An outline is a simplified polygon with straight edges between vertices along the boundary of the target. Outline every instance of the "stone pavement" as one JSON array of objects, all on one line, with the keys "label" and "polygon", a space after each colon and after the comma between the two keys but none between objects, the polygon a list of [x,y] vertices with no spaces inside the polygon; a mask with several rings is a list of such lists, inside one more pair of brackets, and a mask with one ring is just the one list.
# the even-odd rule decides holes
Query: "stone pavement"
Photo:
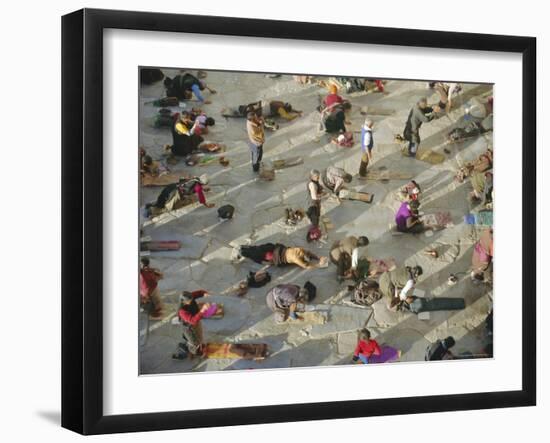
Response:
[{"label": "stone pavement", "polygon": [[[396,110],[391,116],[373,116],[375,144],[373,169],[384,168],[412,174],[423,190],[422,212],[450,211],[454,225],[429,237],[423,234],[394,236],[388,230],[399,203],[395,193],[406,181],[360,181],[356,179],[360,159],[359,134],[355,134],[357,142],[353,148],[342,148],[330,143],[329,136],[319,132],[318,97],[327,93],[316,85],[300,85],[289,76],[272,79],[260,74],[209,72],[206,81],[219,93],[204,96],[213,103],[202,107],[217,122],[205,139],[225,143],[228,150],[223,154],[231,163],[226,169],[216,162],[210,165],[189,167],[181,162],[170,169],[198,175],[209,174],[211,190],[206,199],[217,207],[209,209],[197,204],[159,217],[153,221],[142,219],[144,234],[156,239],[178,239],[184,244],[180,251],[151,254],[151,264],[164,272],[165,278],[160,281],[160,290],[167,305],[166,316],[174,315],[179,293],[183,290],[207,289],[213,296],[207,301],[223,302],[225,309],[225,318],[203,320],[205,341],[268,343],[270,355],[264,361],[204,360],[173,361],[171,357],[181,336],[180,326],[170,324],[169,317],[162,323],[149,322],[150,332],[145,334],[147,320],[140,314],[140,368],[142,374],[235,369],[272,368],[349,364],[356,342],[357,331],[367,325],[378,342],[399,348],[403,352],[400,361],[423,361],[425,348],[431,341],[451,335],[457,340],[454,352],[480,352],[485,343],[483,322],[492,305],[492,288],[484,284],[474,286],[466,273],[470,265],[472,249],[479,233],[477,229],[462,222],[462,216],[472,210],[466,197],[471,189],[469,182],[458,184],[452,179],[458,166],[476,157],[492,144],[492,133],[463,143],[445,146],[450,152],[442,164],[434,165],[402,156],[399,145],[393,142],[394,134],[402,132],[409,110],[420,97],[427,96],[432,104],[438,101],[436,94],[427,89],[425,82],[388,80],[385,93],[366,93],[342,94],[353,103],[352,120],[359,125],[366,118],[358,113],[362,105]],[[339,284],[335,277],[335,267],[305,271],[296,267],[269,268],[273,281],[263,288],[251,289],[242,299],[224,292],[261,266],[247,260],[232,264],[230,257],[234,245],[274,242],[311,248],[318,255],[327,255],[331,242],[349,235],[368,235],[370,242],[367,255],[378,258],[394,257],[398,264],[421,265],[425,271],[416,286],[429,296],[462,297],[466,298],[466,310],[431,313],[428,320],[419,320],[415,314],[388,312],[383,299],[367,309],[346,304],[345,283]],[[280,99],[305,112],[303,116],[291,122],[281,122],[279,131],[266,133],[264,160],[302,155],[304,164],[277,171],[275,181],[261,182],[251,170],[244,119],[225,119],[219,115],[222,108],[252,102],[260,99]],[[355,175],[350,188],[375,194],[373,203],[323,200],[323,213],[334,226],[324,243],[308,244],[305,239],[308,225],[306,219],[294,227],[284,224],[285,208],[306,208],[305,186],[311,168],[321,169],[333,164]],[[277,325],[265,302],[265,294],[274,284],[291,282],[301,285],[310,279],[317,287],[316,308],[325,312],[327,320],[323,325],[295,322]],[[463,120],[463,103],[474,97],[488,97],[492,86],[466,84],[450,114],[421,127],[422,147],[444,152],[444,135]],[[155,159],[162,159],[163,145],[172,143],[169,128],[154,129],[150,121],[159,109],[145,103],[165,94],[161,82],[140,89],[140,143]],[[232,204],[237,209],[233,220],[220,223],[215,209],[223,204]],[[154,200],[162,188],[141,188],[140,205]],[[428,247],[436,247],[441,254],[436,260],[421,252]],[[450,273],[458,274],[460,282],[453,286],[446,285]],[[172,78],[178,71],[165,70]]]}]

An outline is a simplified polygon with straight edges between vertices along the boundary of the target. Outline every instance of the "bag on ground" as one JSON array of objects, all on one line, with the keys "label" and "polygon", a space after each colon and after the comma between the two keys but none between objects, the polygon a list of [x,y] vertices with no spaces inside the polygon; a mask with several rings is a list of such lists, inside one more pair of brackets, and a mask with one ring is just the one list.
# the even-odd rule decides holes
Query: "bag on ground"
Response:
[{"label": "bag on ground", "polygon": [[377,282],[371,279],[366,279],[359,282],[355,288],[352,296],[352,300],[357,304],[365,306],[370,306],[374,303],[382,298],[382,294],[380,291],[379,286]]},{"label": "bag on ground", "polygon": [[308,242],[315,241],[320,239],[322,235],[322,232],[319,227],[315,226],[311,226],[309,229],[307,234],[307,238],[306,238]]},{"label": "bag on ground", "polygon": [[232,205],[222,205],[218,210],[218,216],[223,219],[232,219],[235,209]]},{"label": "bag on ground", "polygon": [[248,287],[257,288],[264,286],[271,281],[271,277],[269,273],[265,271],[260,271],[254,272],[250,271],[247,280]]}]

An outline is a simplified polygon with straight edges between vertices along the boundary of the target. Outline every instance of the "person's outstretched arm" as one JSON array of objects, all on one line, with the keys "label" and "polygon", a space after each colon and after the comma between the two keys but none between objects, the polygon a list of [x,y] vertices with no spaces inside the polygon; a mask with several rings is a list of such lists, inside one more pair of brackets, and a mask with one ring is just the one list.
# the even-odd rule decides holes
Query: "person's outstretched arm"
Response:
[{"label": "person's outstretched arm", "polygon": [[191,88],[193,92],[197,99],[201,102],[205,102],[205,100],[201,93],[199,86],[197,84],[193,84]]}]

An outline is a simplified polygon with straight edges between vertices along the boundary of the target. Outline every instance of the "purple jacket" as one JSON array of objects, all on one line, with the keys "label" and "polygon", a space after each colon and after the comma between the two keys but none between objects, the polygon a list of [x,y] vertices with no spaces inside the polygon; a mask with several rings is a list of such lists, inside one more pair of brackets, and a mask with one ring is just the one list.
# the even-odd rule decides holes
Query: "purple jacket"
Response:
[{"label": "purple jacket", "polygon": [[408,202],[403,202],[398,210],[396,214],[395,219],[396,224],[399,231],[406,231],[407,229],[407,219],[412,216],[412,213],[408,206]]}]

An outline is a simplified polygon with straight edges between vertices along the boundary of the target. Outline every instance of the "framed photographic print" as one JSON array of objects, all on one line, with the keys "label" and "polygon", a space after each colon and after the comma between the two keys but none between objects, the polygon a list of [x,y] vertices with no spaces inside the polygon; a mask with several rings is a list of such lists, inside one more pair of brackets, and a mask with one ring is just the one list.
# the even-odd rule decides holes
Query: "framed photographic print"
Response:
[{"label": "framed photographic print", "polygon": [[84,434],[93,434],[535,405],[536,400],[535,305],[536,212],[535,141],[535,38],[200,16],[84,9],[62,17],[63,199],[62,426]]}]

